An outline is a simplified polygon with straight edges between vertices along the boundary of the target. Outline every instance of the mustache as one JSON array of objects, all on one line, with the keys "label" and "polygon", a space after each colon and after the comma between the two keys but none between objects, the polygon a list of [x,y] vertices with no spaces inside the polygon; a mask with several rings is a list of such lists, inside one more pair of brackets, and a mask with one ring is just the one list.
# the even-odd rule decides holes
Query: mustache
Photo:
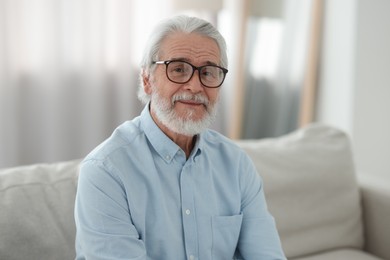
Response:
[{"label": "mustache", "polygon": [[208,106],[210,102],[208,98],[205,96],[201,94],[196,94],[180,93],[182,94],[177,94],[172,97],[172,104],[173,106],[175,102],[183,100],[186,101],[191,101],[202,104],[206,106]]}]

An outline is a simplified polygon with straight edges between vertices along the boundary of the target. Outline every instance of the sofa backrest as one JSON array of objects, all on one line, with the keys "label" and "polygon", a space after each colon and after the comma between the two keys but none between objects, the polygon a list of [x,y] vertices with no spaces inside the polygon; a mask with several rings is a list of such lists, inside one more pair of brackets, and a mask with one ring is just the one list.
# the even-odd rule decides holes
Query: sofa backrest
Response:
[{"label": "sofa backrest", "polygon": [[291,258],[339,248],[362,248],[363,240],[363,232],[359,192],[354,169],[349,138],[343,132],[324,125],[312,125],[279,138],[256,140],[246,140],[237,142],[249,155],[253,160],[258,171],[264,182],[264,187],[269,209],[275,218],[286,256]]},{"label": "sofa backrest", "polygon": [[10,169],[0,170],[0,259],[14,260],[27,259],[34,260],[51,259],[62,260],[75,258],[74,242],[75,238],[75,228],[73,212],[79,161],[73,161],[64,163],[46,164],[18,167]]}]

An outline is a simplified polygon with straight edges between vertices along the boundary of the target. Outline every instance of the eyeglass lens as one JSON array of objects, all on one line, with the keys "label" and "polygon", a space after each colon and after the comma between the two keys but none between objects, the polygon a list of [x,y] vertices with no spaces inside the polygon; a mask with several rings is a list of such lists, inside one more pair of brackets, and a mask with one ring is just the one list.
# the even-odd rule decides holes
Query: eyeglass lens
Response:
[{"label": "eyeglass lens", "polygon": [[[180,61],[171,61],[167,66],[167,75],[170,80],[177,83],[185,83],[189,81],[193,75],[195,68],[188,63]],[[208,87],[218,87],[223,82],[224,78],[224,72],[221,68],[212,65],[209,65],[201,67],[199,75],[200,76],[200,80],[202,84]]]}]

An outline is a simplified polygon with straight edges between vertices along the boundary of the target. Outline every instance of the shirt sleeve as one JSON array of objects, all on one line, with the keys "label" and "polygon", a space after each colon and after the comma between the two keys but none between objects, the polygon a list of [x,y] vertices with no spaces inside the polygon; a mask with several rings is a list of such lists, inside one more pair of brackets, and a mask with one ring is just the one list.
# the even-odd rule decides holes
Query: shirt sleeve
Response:
[{"label": "shirt sleeve", "polygon": [[146,253],[145,246],[131,220],[125,193],[123,186],[121,182],[114,173],[114,169],[110,169],[100,161],[88,160],[81,165],[75,208],[75,218],[77,230],[76,243],[76,259],[135,259],[140,260],[146,259]]},{"label": "shirt sleeve", "polygon": [[240,174],[240,180],[242,199],[242,208],[243,220],[237,249],[239,257],[239,259],[254,260],[285,260],[286,258],[283,252],[279,236],[273,216],[268,212],[266,201],[264,194],[262,179],[257,172],[253,163],[248,156],[244,156],[240,169],[244,170]]}]

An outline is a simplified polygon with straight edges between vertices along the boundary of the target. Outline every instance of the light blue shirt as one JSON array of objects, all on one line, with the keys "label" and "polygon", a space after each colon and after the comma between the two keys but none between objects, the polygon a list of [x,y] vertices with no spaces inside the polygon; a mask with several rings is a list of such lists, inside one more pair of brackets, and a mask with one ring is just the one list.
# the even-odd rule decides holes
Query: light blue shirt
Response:
[{"label": "light blue shirt", "polygon": [[147,259],[170,260],[194,259],[207,260],[212,259],[225,260],[237,257],[244,259],[263,260],[285,259],[273,218],[267,209],[262,182],[252,162],[244,152],[229,140],[216,132],[209,130],[199,134],[194,148],[188,160],[183,151],[160,130],[153,120],[146,105],[140,116],[119,126],[110,137],[87,156],[81,166],[76,200],[75,215],[77,230],[76,243],[77,259]]}]

